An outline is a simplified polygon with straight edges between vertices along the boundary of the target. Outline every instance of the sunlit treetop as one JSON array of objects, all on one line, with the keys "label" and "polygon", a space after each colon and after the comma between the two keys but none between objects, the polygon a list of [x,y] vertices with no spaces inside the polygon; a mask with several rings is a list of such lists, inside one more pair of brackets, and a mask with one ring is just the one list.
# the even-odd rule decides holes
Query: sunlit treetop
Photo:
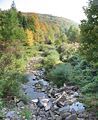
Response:
[{"label": "sunlit treetop", "polygon": [[14,1],[12,1],[11,8],[16,9],[16,5]]}]

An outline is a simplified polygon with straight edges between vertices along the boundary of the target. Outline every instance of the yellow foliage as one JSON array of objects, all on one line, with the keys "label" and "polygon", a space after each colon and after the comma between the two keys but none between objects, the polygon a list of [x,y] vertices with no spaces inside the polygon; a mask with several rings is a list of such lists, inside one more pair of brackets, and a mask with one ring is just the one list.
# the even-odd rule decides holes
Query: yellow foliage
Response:
[{"label": "yellow foliage", "polygon": [[34,41],[34,36],[32,31],[27,29],[26,31],[27,37],[27,44],[30,46],[32,46]]}]

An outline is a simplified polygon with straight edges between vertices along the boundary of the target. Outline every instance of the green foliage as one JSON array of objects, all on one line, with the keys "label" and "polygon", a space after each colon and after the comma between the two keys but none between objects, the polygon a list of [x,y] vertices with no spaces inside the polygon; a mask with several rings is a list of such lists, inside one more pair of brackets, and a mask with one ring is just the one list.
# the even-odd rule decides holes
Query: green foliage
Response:
[{"label": "green foliage", "polygon": [[19,23],[17,15],[17,13],[16,9],[11,9],[7,11],[2,11],[0,17],[0,27],[1,25],[0,33],[1,35],[0,36],[2,36],[1,39],[6,40],[14,40],[18,39],[22,40],[25,39],[26,35],[24,31],[20,26],[19,28]]},{"label": "green foliage", "polygon": [[60,64],[57,65],[50,70],[50,74],[49,72],[48,75],[47,75],[49,79],[54,81],[54,83],[55,83],[59,86],[63,85],[64,83],[73,84],[80,86],[82,91],[85,93],[88,93],[86,92],[91,93],[97,91],[98,85],[98,77],[96,71],[94,71],[94,68],[90,65],[87,63],[87,61],[80,59],[80,56],[74,56],[70,58],[69,58],[65,64],[64,63]]},{"label": "green foliage", "polygon": [[44,65],[47,70],[49,70],[50,69],[60,61],[59,58],[59,53],[57,51],[53,50],[49,51],[49,52],[47,56],[48,57],[45,57],[44,61]]},{"label": "green foliage", "polygon": [[1,56],[0,61],[0,98],[6,98],[8,96],[19,96],[19,91],[21,82],[24,82],[25,78],[24,80],[24,72],[28,58],[36,54],[33,51],[36,49],[32,47],[32,49],[29,48],[29,46],[27,50],[27,46],[23,46],[23,43],[22,43],[18,41],[17,42],[13,42],[9,43],[11,42],[5,43],[4,41],[1,45],[5,48],[2,49],[0,56]]},{"label": "green foliage", "polygon": [[88,8],[87,6],[84,10],[87,17],[87,20],[82,20],[80,27],[81,31],[81,39],[80,41],[81,45],[80,50],[82,51],[80,51],[85,57],[88,61],[93,62],[97,62],[98,56],[98,43],[97,45],[98,41],[98,5],[93,4],[93,1],[91,0],[89,0],[89,3]]},{"label": "green foliage", "polygon": [[79,29],[75,28],[74,26],[70,26],[70,27],[66,33],[67,33],[67,35],[69,42],[75,42],[79,40]]},{"label": "green foliage", "polygon": [[74,54],[77,52],[78,48],[78,43],[68,44],[70,43],[64,42],[60,45],[59,45],[57,49],[60,54],[60,58],[63,62],[67,60],[69,58]]},{"label": "green foliage", "polygon": [[66,34],[61,34],[63,35],[60,35],[59,39],[55,40],[54,44],[56,45],[54,46],[58,46],[57,47],[61,45],[63,44],[61,43],[67,43],[68,39]]},{"label": "green foliage", "polygon": [[61,86],[66,82],[67,83],[71,81],[73,76],[72,73],[73,75],[73,69],[71,65],[72,64],[67,63],[69,64],[59,64],[54,67],[50,72],[48,75],[48,78],[52,80],[53,80],[54,83],[58,85],[56,86]]},{"label": "green foliage", "polygon": [[19,11],[17,14],[18,19],[20,27],[24,27],[22,28],[27,29],[28,28],[27,21],[26,17],[22,15],[23,14]]},{"label": "green foliage", "polygon": [[26,120],[31,120],[32,115],[30,109],[27,107],[25,107],[21,112],[22,119],[24,119],[24,116]]},{"label": "green foliage", "polygon": [[35,31],[34,21],[33,17],[28,16],[27,19],[27,26],[30,30]]},{"label": "green foliage", "polygon": [[90,82],[82,88],[82,91],[86,93],[96,93],[98,90],[98,76],[97,76],[93,78],[92,82]]},{"label": "green foliage", "polygon": [[4,97],[8,95],[8,96],[17,94],[19,87],[18,81],[20,77],[19,75],[18,77],[17,70],[16,72],[14,68],[13,70],[14,66],[13,61],[13,56],[9,55],[3,55],[0,60],[0,64],[1,68],[0,73],[0,97]]}]

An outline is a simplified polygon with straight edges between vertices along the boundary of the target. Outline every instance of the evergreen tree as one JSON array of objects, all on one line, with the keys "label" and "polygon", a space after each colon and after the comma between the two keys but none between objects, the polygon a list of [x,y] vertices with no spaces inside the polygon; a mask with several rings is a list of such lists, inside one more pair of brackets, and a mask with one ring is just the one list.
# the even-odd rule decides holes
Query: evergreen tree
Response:
[{"label": "evergreen tree", "polygon": [[16,9],[16,6],[14,1],[12,1],[11,9],[12,7],[12,9]]},{"label": "evergreen tree", "polygon": [[27,20],[25,16],[23,15],[22,14],[19,10],[18,15],[18,19],[20,27],[23,27],[25,29],[28,27]]},{"label": "evergreen tree", "polygon": [[25,33],[22,27],[19,26],[18,16],[17,15],[17,11],[15,7],[14,6],[16,5],[13,5],[15,4],[11,5],[11,9],[7,11],[2,11],[0,17],[0,25],[1,23],[0,27],[1,25],[0,31],[1,35],[0,36],[3,40],[9,40],[24,39],[25,37]]},{"label": "evergreen tree", "polygon": [[67,35],[68,39],[70,42],[74,42],[78,41],[79,37],[79,30],[74,27],[75,26],[70,26],[67,32]]},{"label": "evergreen tree", "polygon": [[82,20],[81,23],[80,27],[81,31],[81,39],[80,41],[81,45],[80,49],[82,54],[86,57],[86,59],[92,62],[97,62],[98,58],[98,6],[96,3],[95,5],[93,0],[89,0],[89,2],[88,7],[84,8],[85,13],[87,17],[87,18],[86,20]]}]

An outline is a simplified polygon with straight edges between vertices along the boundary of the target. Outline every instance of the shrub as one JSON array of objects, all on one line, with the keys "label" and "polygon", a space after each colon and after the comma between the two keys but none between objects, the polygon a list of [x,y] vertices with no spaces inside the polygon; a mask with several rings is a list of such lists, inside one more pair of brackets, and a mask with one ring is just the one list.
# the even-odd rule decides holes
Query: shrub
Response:
[{"label": "shrub", "polygon": [[76,43],[71,44],[65,43],[64,43],[58,47],[58,51],[60,54],[60,59],[64,62],[68,59],[74,55],[72,54],[75,54],[76,53],[78,48],[78,44]]},{"label": "shrub", "polygon": [[47,58],[46,56],[43,62],[44,65],[47,70],[51,69],[52,67],[60,62],[59,57],[59,53],[57,51],[53,50],[54,51],[49,52],[47,56]]},{"label": "shrub", "polygon": [[[0,98],[7,98],[9,96],[19,96],[19,90],[21,82],[24,82],[24,75],[25,65],[27,61],[27,58],[31,56],[31,52],[29,56],[28,51],[24,45],[23,47],[23,44],[19,42],[14,42],[10,43],[6,42],[7,43],[2,43],[3,46],[4,44],[4,49],[2,51],[0,55],[1,55],[0,62]],[[31,51],[32,53],[34,52],[32,51]]]},{"label": "shrub", "polygon": [[22,119],[24,119],[25,116],[25,119],[30,120],[31,120],[32,115],[30,109],[27,107],[25,107],[21,112]]},{"label": "shrub", "polygon": [[60,86],[63,85],[64,82],[77,85],[81,87],[82,91],[86,93],[86,91],[91,92],[95,92],[93,91],[97,89],[96,88],[98,80],[96,75],[97,75],[96,71],[94,71],[94,68],[90,65],[86,62],[88,61],[83,60],[77,56],[75,56],[71,57],[70,59],[68,59],[66,63],[59,64],[52,68],[49,74],[48,75],[49,80],[54,80],[52,81]]},{"label": "shrub", "polygon": [[15,56],[7,54],[6,55],[2,55],[1,59],[0,60],[0,67],[1,65],[0,74],[0,97],[4,97],[18,95],[19,89],[19,81],[20,83],[23,77],[23,75],[21,75],[24,68],[23,67],[20,62],[19,64],[16,58],[15,60]]},{"label": "shrub", "polygon": [[70,63],[62,64],[64,63],[60,64],[59,64],[54,67],[50,72],[48,75],[48,77],[51,81],[52,79],[54,83],[58,85],[56,86],[61,86],[65,83],[69,83],[73,78],[73,69]]}]

